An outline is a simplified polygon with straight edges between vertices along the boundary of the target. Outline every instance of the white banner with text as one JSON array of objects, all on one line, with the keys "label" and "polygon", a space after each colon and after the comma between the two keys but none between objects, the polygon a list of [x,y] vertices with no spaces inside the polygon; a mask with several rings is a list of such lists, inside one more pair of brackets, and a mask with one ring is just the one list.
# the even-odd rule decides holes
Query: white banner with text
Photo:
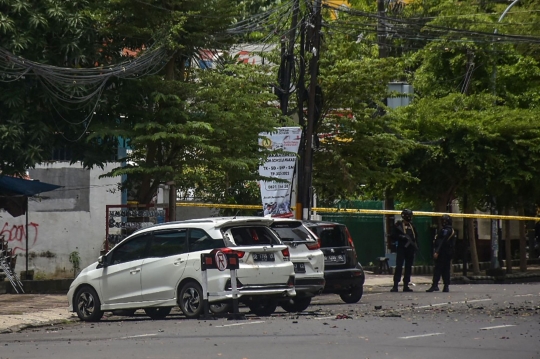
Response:
[{"label": "white banner with text", "polygon": [[259,145],[273,151],[281,150],[282,152],[269,156],[264,164],[259,167],[259,175],[276,179],[287,180],[282,182],[274,181],[260,181],[260,185],[263,208],[265,216],[271,215],[273,217],[293,217],[293,213],[291,207],[291,196],[293,180],[302,131],[300,127],[281,127],[270,133],[266,132],[259,135]]}]

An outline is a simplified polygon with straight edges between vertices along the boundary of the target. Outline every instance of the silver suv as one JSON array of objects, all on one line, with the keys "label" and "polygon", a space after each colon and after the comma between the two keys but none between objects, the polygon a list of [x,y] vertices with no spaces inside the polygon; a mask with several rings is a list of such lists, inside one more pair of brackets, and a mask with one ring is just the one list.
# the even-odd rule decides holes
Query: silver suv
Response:
[{"label": "silver suv", "polygon": [[310,230],[299,220],[275,218],[271,227],[279,236],[284,243],[289,247],[290,257],[294,265],[296,297],[286,298],[280,301],[281,308],[289,312],[298,312],[306,310],[311,302],[312,297],[319,294],[323,291],[325,285],[324,272],[324,255],[320,248],[320,243],[316,235]]}]

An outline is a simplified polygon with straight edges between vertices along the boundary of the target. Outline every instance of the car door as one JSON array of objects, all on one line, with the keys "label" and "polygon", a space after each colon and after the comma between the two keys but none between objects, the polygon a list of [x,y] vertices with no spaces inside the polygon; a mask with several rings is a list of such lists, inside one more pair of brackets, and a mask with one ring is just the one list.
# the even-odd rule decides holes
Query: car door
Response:
[{"label": "car door", "polygon": [[139,302],[142,300],[141,291],[141,276],[142,264],[147,254],[147,248],[151,237],[151,233],[145,233],[133,237],[121,243],[112,250],[109,258],[107,267],[103,271],[103,277],[101,282],[104,304],[113,304]]},{"label": "car door", "polygon": [[[201,253],[208,253],[212,250],[218,248],[224,248],[224,244],[223,239],[211,237],[206,231],[200,228],[191,228],[188,233],[189,253],[190,251],[188,263],[186,270],[185,276],[197,279],[202,284],[201,259]],[[217,286],[220,277],[229,277],[230,273],[229,271],[221,272],[217,270],[212,270],[207,272],[208,276],[208,290],[211,292],[215,292],[224,289]]]},{"label": "car door", "polygon": [[142,301],[156,301],[172,299],[176,297],[177,285],[181,281],[186,265],[188,257],[187,242],[187,229],[168,229],[154,231],[152,239],[150,242],[149,254],[143,264],[141,280],[142,286]]}]

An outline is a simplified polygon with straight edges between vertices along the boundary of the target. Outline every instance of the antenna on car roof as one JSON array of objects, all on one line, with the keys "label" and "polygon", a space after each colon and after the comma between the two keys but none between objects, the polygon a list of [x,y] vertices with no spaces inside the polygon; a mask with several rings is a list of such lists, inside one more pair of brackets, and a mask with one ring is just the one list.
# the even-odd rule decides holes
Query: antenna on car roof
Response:
[{"label": "antenna on car roof", "polygon": [[237,219],[236,218],[238,215],[240,211],[239,209],[234,216],[233,219]]}]

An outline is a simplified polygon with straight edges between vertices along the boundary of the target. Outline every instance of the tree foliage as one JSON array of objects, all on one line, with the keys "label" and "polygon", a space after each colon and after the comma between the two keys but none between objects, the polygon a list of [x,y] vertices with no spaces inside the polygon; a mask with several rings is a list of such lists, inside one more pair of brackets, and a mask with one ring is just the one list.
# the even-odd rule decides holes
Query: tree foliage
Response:
[{"label": "tree foliage", "polygon": [[[73,144],[72,140],[79,136],[84,127],[80,126],[84,111],[77,106],[57,103],[53,94],[49,92],[39,78],[29,75],[18,78],[10,77],[2,72],[0,86],[0,172],[7,174],[23,174],[27,169],[42,161],[49,159],[54,149]],[[76,67],[92,65],[102,57],[97,50],[101,45],[93,28],[93,23],[87,12],[89,1],[71,1],[49,0],[45,1],[9,0],[0,0],[0,48],[27,59],[44,64],[61,67]],[[64,107],[72,107],[81,111],[75,111],[73,117],[65,117]]]}]

